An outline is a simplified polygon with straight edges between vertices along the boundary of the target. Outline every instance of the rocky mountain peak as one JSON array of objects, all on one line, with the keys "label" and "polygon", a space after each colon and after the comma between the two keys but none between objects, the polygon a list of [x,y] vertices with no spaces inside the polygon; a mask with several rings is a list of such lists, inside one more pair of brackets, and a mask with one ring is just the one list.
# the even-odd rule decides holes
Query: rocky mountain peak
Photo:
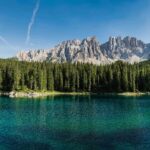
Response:
[{"label": "rocky mountain peak", "polygon": [[125,61],[130,63],[137,62],[144,60],[149,59],[150,55],[150,44],[146,44],[140,40],[134,37],[130,37],[128,36],[124,38],[123,38],[119,36],[117,37],[110,37],[108,41],[109,42],[103,43],[105,44],[100,44],[96,37],[89,37],[82,40],[83,41],[77,40],[71,40],[65,41],[59,44],[52,49],[48,51],[44,50],[30,51],[24,52],[20,52],[16,55],[19,60],[30,61],[43,61],[47,60],[48,61],[61,63],[64,62],[70,62],[74,63],[79,62],[87,63],[100,64],[104,64],[111,63],[115,61],[120,60]]},{"label": "rocky mountain peak", "polygon": [[140,60],[143,55],[146,48],[146,44],[140,40],[138,40],[138,39],[134,37],[130,37],[128,36],[124,38],[120,37],[110,37],[108,42],[104,43],[106,44],[101,45],[101,48],[104,54],[105,55],[110,58],[114,60],[123,60],[127,61],[127,60],[131,59],[136,56],[137,60],[137,61],[141,61]]},{"label": "rocky mountain peak", "polygon": [[122,38],[120,37],[110,37],[108,43],[108,47],[111,51],[112,50],[117,46],[121,46],[122,44]]},{"label": "rocky mountain peak", "polygon": [[133,49],[136,47],[144,48],[145,46],[144,42],[141,42],[143,41],[136,39],[138,38],[133,37],[130,37],[128,36],[124,38],[123,41],[126,47]]}]

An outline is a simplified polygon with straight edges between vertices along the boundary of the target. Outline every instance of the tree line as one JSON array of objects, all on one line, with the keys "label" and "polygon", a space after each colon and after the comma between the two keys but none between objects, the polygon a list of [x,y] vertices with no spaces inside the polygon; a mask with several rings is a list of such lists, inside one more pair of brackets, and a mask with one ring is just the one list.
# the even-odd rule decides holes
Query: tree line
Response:
[{"label": "tree line", "polygon": [[115,63],[107,65],[99,65],[76,63],[78,64],[64,63],[60,64],[56,63],[44,62],[22,62],[14,60],[8,59],[4,59],[6,60],[0,59],[0,91],[17,91],[22,90],[22,91],[26,90],[43,91],[51,91],[74,92],[121,92],[150,91],[150,61],[148,61],[136,64],[130,64],[119,61]]}]

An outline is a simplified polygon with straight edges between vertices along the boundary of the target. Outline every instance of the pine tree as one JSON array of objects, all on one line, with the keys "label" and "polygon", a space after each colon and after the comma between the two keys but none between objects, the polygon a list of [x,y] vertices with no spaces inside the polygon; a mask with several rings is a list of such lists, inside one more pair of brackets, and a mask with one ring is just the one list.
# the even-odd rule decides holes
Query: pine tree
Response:
[{"label": "pine tree", "polygon": [[2,70],[0,68],[0,90],[4,89],[3,88],[2,83],[3,83]]},{"label": "pine tree", "polygon": [[126,92],[127,90],[128,92],[128,73],[127,69],[128,65],[127,67],[126,63],[122,69],[122,78],[121,82],[122,86],[122,90]]},{"label": "pine tree", "polygon": [[47,88],[49,91],[53,91],[54,89],[54,79],[52,70],[48,69],[47,76]]}]

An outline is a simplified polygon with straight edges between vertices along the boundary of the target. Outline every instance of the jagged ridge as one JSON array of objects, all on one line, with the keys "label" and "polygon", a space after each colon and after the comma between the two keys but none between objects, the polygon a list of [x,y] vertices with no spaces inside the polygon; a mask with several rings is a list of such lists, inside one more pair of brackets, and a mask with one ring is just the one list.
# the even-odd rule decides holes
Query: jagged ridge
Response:
[{"label": "jagged ridge", "polygon": [[87,38],[81,41],[79,40],[71,40],[65,41],[50,50],[41,50],[29,51],[25,52],[23,51],[18,53],[17,56],[18,60],[23,61],[48,61],[61,63],[66,62],[76,63],[77,62],[89,63],[98,64],[106,64],[114,62],[120,60],[125,61],[131,63],[135,62],[139,62],[150,58],[150,44],[146,44],[140,40],[135,39],[137,38],[131,37],[126,37],[122,39],[121,37],[110,37],[108,42],[105,43],[101,45],[100,44],[96,38],[97,37],[90,37],[92,38]]}]

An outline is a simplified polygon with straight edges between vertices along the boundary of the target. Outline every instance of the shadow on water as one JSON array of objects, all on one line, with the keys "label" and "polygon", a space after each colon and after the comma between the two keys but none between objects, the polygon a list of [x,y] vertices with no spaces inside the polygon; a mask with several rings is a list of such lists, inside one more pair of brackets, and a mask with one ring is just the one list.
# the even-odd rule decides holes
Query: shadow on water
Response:
[{"label": "shadow on water", "polygon": [[[47,134],[47,138],[49,141],[53,141],[57,141],[57,145],[55,145],[55,142],[52,143],[52,146],[50,143],[52,142],[47,143],[41,142],[27,141],[29,140],[21,139],[20,137],[10,136],[1,136],[0,134],[0,144],[4,144],[5,142],[5,146],[11,150],[47,150],[60,149],[69,150],[70,148],[74,150],[82,149],[89,150],[106,150],[129,149],[142,150],[140,149],[148,150],[150,147],[150,138],[149,140],[150,134],[150,128],[144,128],[140,129],[132,129],[122,132],[117,132],[109,134],[81,134],[77,132],[61,131],[51,131],[45,130],[41,131],[46,133],[44,134]],[[32,129],[29,128],[29,129],[32,133]]]},{"label": "shadow on water", "polygon": [[51,150],[55,149],[70,150],[68,149],[77,150],[113,150],[134,149],[139,150],[143,149],[150,150],[150,118],[149,120],[150,112],[150,101],[148,96],[134,97],[112,96],[105,96],[93,95],[91,96],[59,96],[49,97],[42,99],[12,99],[5,97],[0,97],[0,149],[5,150]]},{"label": "shadow on water", "polygon": [[5,147],[5,149],[14,150],[53,150],[53,148],[48,144],[44,144],[39,142],[27,141],[23,139],[13,136],[4,136],[0,135],[0,145],[4,145]]}]

